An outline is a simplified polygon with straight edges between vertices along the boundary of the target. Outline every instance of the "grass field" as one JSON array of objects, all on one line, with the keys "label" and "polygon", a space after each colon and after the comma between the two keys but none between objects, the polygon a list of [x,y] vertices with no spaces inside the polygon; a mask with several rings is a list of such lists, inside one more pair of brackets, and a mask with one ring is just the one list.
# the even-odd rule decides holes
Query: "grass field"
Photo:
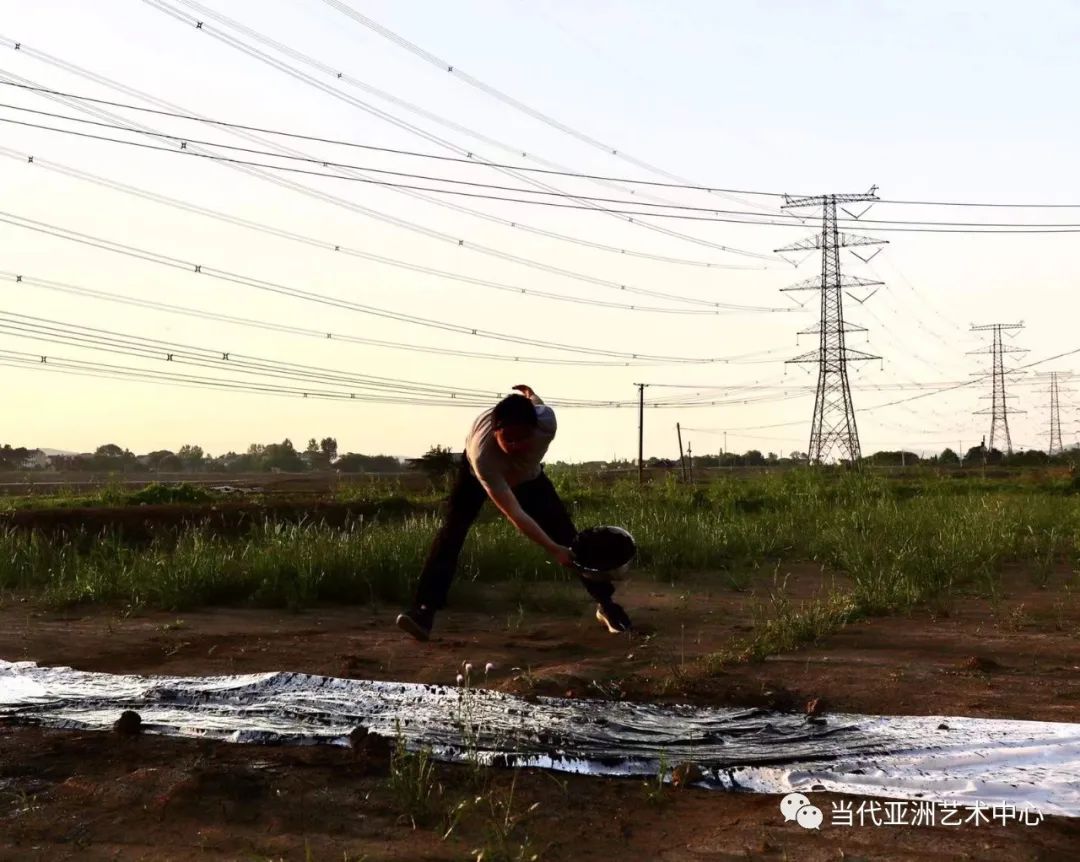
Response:
[{"label": "grass field", "polygon": [[[555,479],[579,526],[603,523],[624,524],[639,540],[638,575],[672,584],[692,573],[708,572],[722,585],[737,589],[769,583],[773,600],[760,608],[754,634],[732,654],[751,658],[794,646],[864,616],[897,613],[922,602],[945,603],[959,591],[995,596],[1003,566],[1022,561],[1036,580],[1063,566],[1074,567],[1080,557],[1080,496],[1070,478],[950,479],[928,474],[899,480],[878,475],[794,471],[690,486],[676,482],[599,484],[564,475]],[[76,530],[59,537],[12,527],[0,530],[0,590],[37,593],[56,605],[103,602],[170,611],[225,604],[297,609],[319,603],[406,602],[439,519],[436,513],[354,520],[346,525],[258,521],[243,535],[221,536],[211,526],[190,525],[162,531],[149,542],[132,543],[117,535]],[[570,584],[570,577],[490,511],[472,532],[462,558],[459,580],[465,584],[508,583],[522,607],[550,607],[554,592],[543,585]],[[786,600],[782,578],[784,565],[811,562],[835,578],[827,592],[797,607]],[[122,498],[127,502],[211,503],[215,497],[204,489],[151,487]],[[413,497],[418,502],[434,500],[430,493]]]},{"label": "grass field", "polygon": [[[322,675],[451,683],[466,661],[498,668],[484,684],[510,692],[610,699],[685,699],[707,704],[803,710],[811,701],[842,710],[1079,720],[1080,690],[1068,673],[1080,627],[1080,490],[1070,474],[792,471],[715,478],[695,484],[600,480],[552,471],[579,527],[608,522],[628,527],[640,545],[632,580],[619,591],[640,629],[617,639],[597,627],[579,585],[489,510],[468,538],[449,610],[429,645],[408,642],[391,624],[395,608],[408,600],[438,521],[438,490],[390,483],[343,487],[284,507],[252,494],[239,501],[203,488],[158,485],[7,499],[0,520],[0,657],[124,673],[217,674],[293,669]],[[629,840],[647,858],[668,858],[671,847],[710,847],[723,858],[836,859],[836,841],[784,828],[767,797],[672,790],[675,765],[646,782],[503,772],[433,763],[422,751],[327,752],[220,745],[195,749],[183,741],[143,739],[135,749],[94,734],[49,736],[32,729],[0,730],[0,821],[9,836],[0,852],[38,848],[28,858],[211,859],[609,859],[613,840]],[[1074,821],[1063,817],[1041,832],[862,831],[842,838],[843,858],[1055,859],[1080,840]],[[213,518],[230,505],[243,508],[244,518],[223,531]],[[160,520],[129,529],[151,512]]]}]

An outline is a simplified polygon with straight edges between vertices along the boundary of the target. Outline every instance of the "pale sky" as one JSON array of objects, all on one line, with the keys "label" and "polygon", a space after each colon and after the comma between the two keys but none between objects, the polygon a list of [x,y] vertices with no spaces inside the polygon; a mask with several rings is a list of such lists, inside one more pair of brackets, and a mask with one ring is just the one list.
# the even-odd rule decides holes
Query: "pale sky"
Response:
[{"label": "pale sky", "polygon": [[[1,212],[277,284],[466,327],[610,351],[684,357],[755,356],[754,362],[624,368],[441,356],[260,330],[63,293],[1,277],[3,311],[273,360],[495,394],[526,382],[546,398],[634,401],[636,382],[734,388],[716,398],[758,398],[761,385],[786,387],[789,399],[646,412],[645,454],[674,454],[676,421],[697,453],[731,450],[806,451],[816,371],[782,362],[815,347],[815,336],[795,336],[817,322],[816,293],[798,313],[667,314],[568,303],[485,288],[305,245],[141,199],[48,169],[57,165],[327,242],[477,279],[589,300],[691,309],[693,305],[626,293],[476,252],[473,243],[613,283],[742,306],[793,307],[781,288],[819,272],[817,255],[799,265],[738,255],[594,213],[444,196],[441,200],[584,241],[658,256],[745,268],[705,267],[634,257],[531,234],[368,184],[284,174],[288,181],[466,241],[461,248],[242,173],[229,165],[1,123]],[[568,2],[402,2],[346,0],[347,5],[506,94],[620,151],[702,185],[801,194],[860,192],[876,184],[883,199],[1080,204],[1075,155],[1080,123],[1066,87],[1080,77],[1080,5],[1044,0],[1023,7],[1003,2]],[[844,272],[888,283],[864,304],[846,299],[848,318],[869,332],[849,337],[849,346],[884,357],[858,366],[850,378],[863,450],[968,448],[989,432],[989,418],[971,415],[988,404],[989,382],[879,410],[869,407],[919,393],[874,387],[961,381],[988,365],[970,323],[1025,322],[1011,345],[1031,350],[1011,362],[1030,362],[1080,347],[1075,325],[1076,233],[1019,236],[895,232],[869,267],[844,252]],[[218,41],[211,33],[236,33],[176,0],[164,0],[186,17],[208,18],[202,32],[138,0],[3,0],[0,80],[28,79],[40,86],[110,100],[148,104],[40,59],[40,52],[209,118],[447,156],[449,151]],[[4,442],[83,451],[111,441],[140,452],[197,442],[213,454],[262,442],[336,436],[341,451],[413,455],[436,443],[459,447],[477,408],[332,402],[101,379],[0,366]],[[344,73],[345,80],[303,66],[324,87],[365,102],[485,159],[537,167],[492,145],[493,140],[584,173],[655,180],[659,177],[516,111],[346,17],[323,0],[203,0],[206,6]],[[458,350],[579,360],[582,356],[450,333],[259,291],[0,224],[1,271],[130,297],[333,333]],[[551,460],[635,457],[638,438],[634,408],[564,408]],[[702,241],[765,254],[814,233],[816,221],[780,227],[654,219],[652,223]],[[512,186],[521,180],[492,170],[304,142],[283,142],[316,158]],[[867,218],[976,222],[1079,223],[1080,209],[975,209],[881,204]],[[0,350],[239,380],[236,371],[181,367],[0,332]],[[1014,387],[1013,447],[1046,448],[1049,398],[1031,375]],[[130,119],[168,133],[262,148],[203,124],[122,111]],[[682,204],[740,210],[778,205],[775,199],[654,191]],[[0,103],[85,117],[78,110],[31,92],[0,86]],[[362,81],[490,139],[485,143],[356,88]],[[546,179],[566,191],[625,199],[623,189],[563,178]],[[40,118],[4,107],[0,116],[135,140],[135,135]],[[1066,446],[1077,439],[1077,399],[1062,382],[1062,425]],[[693,393],[654,387],[646,400]],[[1038,366],[1068,372],[1075,356]]]}]

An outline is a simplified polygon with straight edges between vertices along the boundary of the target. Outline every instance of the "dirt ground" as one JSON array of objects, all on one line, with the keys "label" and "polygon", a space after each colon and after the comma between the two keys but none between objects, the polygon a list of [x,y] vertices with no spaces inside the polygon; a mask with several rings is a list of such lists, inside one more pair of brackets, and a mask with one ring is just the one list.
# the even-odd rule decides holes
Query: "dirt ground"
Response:
[{"label": "dirt ground", "polygon": [[[1072,573],[1059,573],[1043,588],[1026,572],[1007,572],[1002,593],[995,601],[973,595],[905,617],[864,620],[797,652],[702,675],[697,660],[749,632],[760,595],[733,590],[717,577],[702,577],[672,586],[640,580],[626,584],[621,592],[639,631],[612,637],[597,624],[584,597],[578,614],[521,613],[493,592],[483,612],[473,591],[440,616],[432,642],[417,645],[392,628],[393,608],[319,608],[300,613],[231,609],[127,615],[105,609],[50,611],[16,598],[0,604],[0,658],[120,673],[203,674],[288,670],[357,678],[452,682],[462,661],[496,664],[488,685],[509,691],[571,696],[689,701],[715,705],[769,705],[800,710],[815,697],[829,710],[890,714],[948,714],[1080,722],[1080,609]],[[65,733],[0,727],[0,859],[343,859],[463,859],[490,838],[491,811],[471,810],[445,841],[440,823],[416,829],[401,821],[385,790],[387,758],[359,756],[346,749],[237,746],[146,737],[129,741],[110,734]],[[825,827],[817,834],[783,822],[776,797],[669,789],[661,805],[649,798],[641,781],[593,779],[523,771],[516,776],[512,810],[521,813],[538,803],[523,825],[541,859],[607,859],[616,851],[628,858],[666,860],[825,859],[1080,859],[1080,819],[1050,818],[1038,826]],[[792,570],[787,584],[795,601],[815,595],[824,586],[821,573],[806,566]],[[446,801],[472,797],[462,767],[438,767]],[[515,773],[495,771],[491,798],[507,798]]]}]

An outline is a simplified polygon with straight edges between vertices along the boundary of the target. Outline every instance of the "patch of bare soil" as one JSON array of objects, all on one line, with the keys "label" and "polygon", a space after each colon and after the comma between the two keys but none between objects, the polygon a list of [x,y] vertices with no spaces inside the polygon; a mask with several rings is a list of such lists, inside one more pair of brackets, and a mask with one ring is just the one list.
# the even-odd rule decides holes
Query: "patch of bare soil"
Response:
[{"label": "patch of bare soil", "polygon": [[[520,822],[501,845],[515,852],[525,845],[545,860],[608,860],[613,857],[670,862],[747,859],[848,860],[1073,860],[1080,838],[1080,821],[1052,817],[1035,826],[986,824],[949,827],[825,826],[817,832],[784,822],[775,796],[667,789],[660,800],[650,799],[642,782],[524,772],[494,771],[481,799],[443,840],[448,822],[439,816],[415,829],[401,813],[387,789],[387,759],[357,757],[350,749],[326,747],[256,747],[149,737],[123,738],[115,734],[54,732],[23,728],[0,732],[0,860],[110,860],[167,862],[171,860],[459,860],[475,858],[474,850],[500,847],[493,823],[505,815],[504,803]],[[464,767],[439,767],[439,801],[444,812],[475,796]],[[822,807],[845,797],[817,793],[813,802]]]},{"label": "patch of bare soil", "polygon": [[[904,617],[864,620],[800,651],[703,675],[694,671],[699,660],[749,632],[762,591],[735,592],[722,578],[699,578],[677,586],[632,581],[620,591],[639,631],[614,637],[599,626],[584,595],[577,614],[520,613],[491,590],[491,607],[479,610],[476,591],[439,616],[433,641],[417,645],[392,627],[395,608],[321,608],[299,613],[230,609],[125,617],[107,609],[47,611],[26,600],[0,605],[0,657],[99,671],[180,675],[288,670],[327,675],[451,683],[463,661],[496,664],[488,684],[506,690],[578,696],[688,700],[711,705],[770,705],[813,712],[844,711],[890,714],[953,714],[1080,722],[1080,605],[1059,574],[1044,587],[1022,570],[1010,572],[996,601],[970,596]],[[1078,858],[1080,819],[1049,818],[1039,826],[836,827],[810,832],[782,819],[776,797],[669,789],[661,806],[650,800],[640,781],[493,771],[491,790],[444,842],[439,824],[414,829],[402,819],[386,788],[387,757],[364,757],[345,749],[238,746],[156,738],[4,728],[0,731],[0,859],[328,859],[464,859],[491,838],[490,799],[507,799],[515,773],[513,812],[540,804],[521,824],[542,859],[726,860],[731,859],[1065,860]],[[787,583],[794,601],[810,598],[828,584],[816,569],[795,567]],[[460,767],[438,767],[444,807],[472,795]]]}]

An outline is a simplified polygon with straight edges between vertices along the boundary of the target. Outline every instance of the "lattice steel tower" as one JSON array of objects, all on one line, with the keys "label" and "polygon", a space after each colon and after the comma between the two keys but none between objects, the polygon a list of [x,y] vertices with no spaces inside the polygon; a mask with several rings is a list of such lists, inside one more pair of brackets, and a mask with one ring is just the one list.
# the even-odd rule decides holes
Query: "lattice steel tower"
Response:
[{"label": "lattice steel tower", "polygon": [[[876,186],[865,194],[837,194],[803,197],[785,196],[784,209],[813,206],[822,208],[822,230],[819,235],[775,251],[782,252],[822,250],[821,275],[784,289],[788,291],[820,290],[820,318],[816,327],[799,334],[818,334],[818,348],[789,360],[788,363],[817,363],[818,377],[808,451],[810,463],[821,464],[836,451],[840,459],[857,463],[861,455],[859,439],[847,371],[848,362],[881,358],[847,347],[846,333],[866,330],[862,327],[848,325],[844,320],[843,295],[847,289],[880,286],[883,282],[842,276],[839,255],[840,249],[848,246],[879,245],[886,241],[840,232],[837,226],[837,206],[841,204],[877,201]],[[864,213],[858,215],[847,212],[855,220]]]},{"label": "lattice steel tower", "polygon": [[1063,452],[1061,434],[1058,380],[1057,372],[1051,372],[1051,397],[1050,440],[1048,454],[1052,456]]},{"label": "lattice steel tower", "polygon": [[1048,392],[1050,397],[1049,406],[1050,419],[1049,428],[1049,445],[1047,451],[1048,456],[1060,455],[1064,450],[1061,431],[1060,408],[1060,382],[1063,377],[1068,385],[1071,372],[1053,372],[1037,373],[1038,377],[1048,379],[1050,389],[1041,391]]},{"label": "lattice steel tower", "polygon": [[[1017,331],[1023,327],[1023,323],[1003,324],[998,323],[970,327],[972,332],[993,331],[993,341],[990,348],[970,352],[974,354],[992,353],[992,369],[993,387],[991,396],[982,396],[992,400],[992,408],[976,411],[975,415],[992,415],[989,442],[989,451],[997,448],[1002,451],[997,444],[1004,442],[1006,447],[1003,451],[1007,454],[1012,454],[1011,436],[1008,423],[1009,409],[1005,383],[1004,354],[1009,353],[1017,353],[1028,352],[1022,348],[1004,346],[1002,339],[1003,332]],[[1012,410],[1014,414],[1026,411]]]}]

